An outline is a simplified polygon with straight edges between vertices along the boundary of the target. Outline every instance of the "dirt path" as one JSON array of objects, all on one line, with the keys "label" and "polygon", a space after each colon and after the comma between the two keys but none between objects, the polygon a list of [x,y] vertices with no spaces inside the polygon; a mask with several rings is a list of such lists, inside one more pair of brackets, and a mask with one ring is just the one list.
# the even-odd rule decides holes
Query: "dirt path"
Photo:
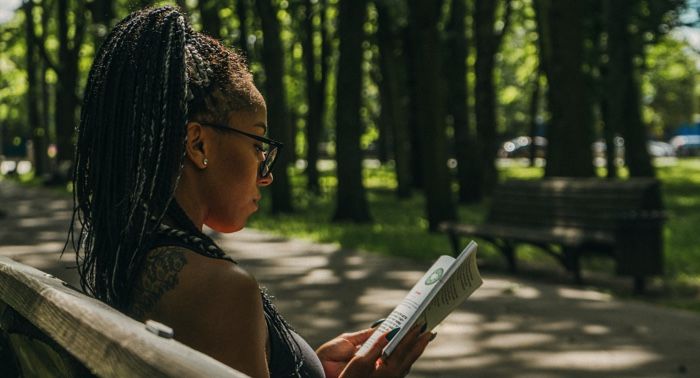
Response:
[{"label": "dirt path", "polygon": [[[517,277],[497,275],[484,272],[485,283],[467,303],[449,317],[438,330],[438,336],[415,366],[411,377],[696,377],[700,376],[700,315],[636,302],[619,300],[600,292],[573,287],[534,282]],[[237,234],[216,236],[222,246],[277,297],[276,303],[288,320],[315,346],[342,332],[366,327],[374,320],[387,314],[429,265],[342,249],[333,245],[280,238],[254,230],[246,230]],[[65,268],[74,265],[72,253],[59,258],[70,214],[70,200],[63,195],[45,189],[20,187],[0,181],[0,209],[8,214],[0,220],[0,253],[53,274],[75,285],[77,281],[74,270]]]}]

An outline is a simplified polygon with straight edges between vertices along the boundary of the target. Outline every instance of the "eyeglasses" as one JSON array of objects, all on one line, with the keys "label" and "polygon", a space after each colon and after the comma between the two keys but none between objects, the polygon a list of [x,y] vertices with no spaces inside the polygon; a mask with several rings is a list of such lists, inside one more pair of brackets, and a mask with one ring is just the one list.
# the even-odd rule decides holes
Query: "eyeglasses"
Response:
[{"label": "eyeglasses", "polygon": [[283,143],[257,135],[249,133],[233,128],[221,125],[200,123],[201,125],[228,132],[232,132],[240,134],[264,143],[262,150],[265,159],[260,164],[258,173],[260,178],[265,178],[269,175],[276,160],[278,151],[283,147]]}]

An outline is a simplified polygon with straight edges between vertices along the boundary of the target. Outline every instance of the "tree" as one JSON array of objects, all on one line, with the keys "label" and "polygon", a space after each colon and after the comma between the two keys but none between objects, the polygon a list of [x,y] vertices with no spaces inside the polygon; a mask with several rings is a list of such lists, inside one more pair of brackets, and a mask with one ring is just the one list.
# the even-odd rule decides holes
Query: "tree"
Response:
[{"label": "tree", "polygon": [[218,12],[220,8],[219,2],[212,0],[198,0],[198,8],[200,13],[202,30],[205,33],[217,39],[221,39],[221,34],[222,22]]},{"label": "tree", "polygon": [[583,51],[584,37],[582,23],[583,4],[579,2],[564,2],[553,0],[540,0],[537,7],[538,21],[542,23],[540,29],[543,33],[542,54],[545,60],[544,66],[548,81],[548,89],[547,96],[550,114],[550,120],[547,131],[548,140],[545,176],[563,176],[582,177],[594,175],[591,146],[593,141],[589,92],[589,86],[583,71]]},{"label": "tree", "polygon": [[411,173],[409,164],[411,147],[406,122],[403,97],[401,91],[401,83],[405,78],[405,71],[400,62],[400,48],[401,36],[395,17],[392,13],[393,9],[386,0],[375,1],[377,12],[377,42],[380,52],[379,63],[381,74],[380,92],[381,100],[381,111],[384,116],[382,121],[389,123],[387,128],[392,133],[393,151],[397,184],[397,196],[402,199],[411,196]]},{"label": "tree", "polygon": [[477,141],[477,166],[473,173],[472,179],[480,183],[481,191],[476,197],[491,193],[498,179],[495,164],[495,160],[497,148],[496,131],[494,76],[494,69],[495,55],[498,50],[509,23],[511,10],[511,0],[505,0],[502,25],[500,31],[494,30],[495,26],[497,2],[492,0],[476,0],[474,15],[474,35],[476,50],[475,73],[476,77],[475,90],[475,106]]},{"label": "tree", "polygon": [[[292,138],[286,102],[286,92],[283,79],[284,71],[284,59],[280,37],[280,26],[277,16],[277,10],[273,5],[271,0],[259,0],[255,2],[261,22],[264,37],[262,55],[262,61],[265,72],[265,81],[264,85],[268,112],[268,119],[270,124],[278,128],[274,135],[283,143],[289,145]],[[287,170],[293,151],[284,151],[278,158],[274,175],[276,184],[271,186],[272,196],[272,213],[278,213],[289,212],[293,211],[289,178]]]},{"label": "tree", "polygon": [[39,67],[38,56],[36,48],[37,42],[34,21],[34,2],[30,0],[25,0],[22,6],[25,16],[25,36],[27,49],[26,56],[27,90],[26,94],[27,104],[27,119],[31,133],[31,139],[33,143],[33,155],[35,175],[40,176],[47,172],[47,145],[46,141],[47,134],[46,125],[42,123],[43,120],[40,114],[40,106],[39,85],[37,75],[37,70]]},{"label": "tree", "polygon": [[249,35],[250,35],[248,27],[248,13],[249,11],[248,0],[236,0],[235,3],[236,14],[238,18],[239,26],[239,37],[237,46],[241,51],[246,58],[249,64],[252,60],[252,56],[248,44]]},{"label": "tree", "polygon": [[609,119],[612,124],[620,130],[625,140],[625,160],[631,176],[654,176],[654,170],[652,166],[646,145],[647,134],[641,118],[641,112],[638,73],[634,64],[634,40],[629,31],[631,17],[635,3],[639,4],[637,0],[629,1],[610,2],[607,21],[608,31],[608,39],[609,71],[607,91],[609,98],[608,105]]},{"label": "tree", "polygon": [[[307,149],[306,154],[307,166],[306,170],[307,180],[307,187],[312,193],[320,194],[319,175],[317,164],[319,157],[319,145],[325,106],[325,91],[327,71],[327,56],[329,47],[325,30],[325,0],[315,11],[311,0],[304,0],[304,11],[302,48],[306,77],[306,90],[308,109],[307,113],[306,126]],[[321,54],[318,59],[315,52],[314,37],[315,32],[314,23],[314,14],[319,14]]]},{"label": "tree", "polygon": [[94,0],[91,2],[87,3],[92,17],[92,31],[94,41],[95,51],[99,49],[110,28],[115,15],[114,14],[114,0]]},{"label": "tree", "polygon": [[[55,116],[57,147],[57,158],[59,165],[59,169],[71,169],[73,156],[73,133],[76,122],[76,116],[79,103],[79,98],[77,94],[79,77],[78,64],[86,26],[85,14],[81,10],[85,8],[84,0],[77,1],[77,7],[73,11],[73,17],[69,17],[69,5],[68,0],[57,0],[58,38],[58,59],[54,62],[46,52],[45,48],[41,44],[42,54],[47,63],[56,73],[61,80],[57,80],[55,102]],[[68,179],[64,172],[59,172],[59,181],[64,181]],[[69,22],[70,18],[74,20],[72,33],[69,33],[70,26]]]},{"label": "tree", "polygon": [[440,72],[440,47],[438,31],[438,24],[442,2],[431,0],[411,0],[409,3],[411,20],[416,28],[415,43],[418,59],[416,59],[413,74],[415,76],[417,92],[421,94],[421,99],[415,105],[416,119],[422,142],[423,160],[422,158],[423,188],[426,199],[427,214],[430,231],[436,231],[440,222],[456,219],[455,207],[452,200],[449,172],[447,167],[446,134],[444,111],[441,105],[443,100],[441,93]]},{"label": "tree", "polygon": [[449,21],[445,32],[446,36],[445,44],[446,58],[444,65],[446,71],[449,113],[452,117],[454,132],[454,149],[457,162],[457,180],[459,184],[459,201],[463,203],[477,202],[480,198],[480,183],[474,180],[476,164],[478,158],[476,154],[476,143],[470,129],[468,107],[467,59],[469,46],[466,34],[467,0],[452,0]]},{"label": "tree", "polygon": [[366,17],[367,7],[366,0],[340,0],[338,19],[339,55],[336,96],[336,151],[338,186],[336,197],[336,207],[333,219],[337,221],[348,220],[358,222],[370,222],[371,218],[368,207],[365,190],[362,181],[362,152],[360,148],[360,136],[362,131],[360,114],[362,75],[361,65],[362,61],[362,42],[364,38],[363,25]]}]

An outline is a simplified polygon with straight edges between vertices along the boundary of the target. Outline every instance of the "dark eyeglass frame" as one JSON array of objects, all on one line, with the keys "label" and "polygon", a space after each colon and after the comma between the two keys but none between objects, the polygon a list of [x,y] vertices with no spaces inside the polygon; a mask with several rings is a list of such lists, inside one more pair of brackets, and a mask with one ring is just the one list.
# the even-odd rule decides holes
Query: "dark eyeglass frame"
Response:
[{"label": "dark eyeglass frame", "polygon": [[266,178],[270,173],[276,160],[278,152],[285,145],[281,142],[277,141],[261,136],[246,132],[226,126],[216,124],[200,123],[203,126],[210,127],[219,130],[237,133],[248,137],[266,144],[270,146],[268,151],[264,151],[264,159],[260,164],[258,172],[260,178]]}]

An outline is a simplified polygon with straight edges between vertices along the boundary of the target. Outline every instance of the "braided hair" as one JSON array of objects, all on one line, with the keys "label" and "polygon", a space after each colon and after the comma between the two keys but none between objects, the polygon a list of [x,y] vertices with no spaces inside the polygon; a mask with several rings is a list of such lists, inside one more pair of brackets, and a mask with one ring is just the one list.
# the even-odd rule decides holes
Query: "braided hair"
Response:
[{"label": "braided hair", "polygon": [[[168,230],[162,226],[164,217],[171,217],[175,191],[185,162],[186,126],[188,121],[224,123],[233,111],[255,111],[264,107],[264,101],[254,85],[245,60],[237,53],[210,37],[194,31],[180,10],[171,6],[148,8],[133,13],[116,25],[99,50],[88,76],[78,128],[74,169],[74,209],[67,243],[75,249],[81,286],[86,292],[114,307],[123,311],[129,307],[133,287],[151,241]],[[175,233],[196,251],[209,255],[214,254],[225,255],[219,247],[192,225]],[[273,328],[289,334],[289,327],[279,315],[267,297],[263,295],[264,311]],[[297,356],[292,345],[288,345],[291,353]]]}]

